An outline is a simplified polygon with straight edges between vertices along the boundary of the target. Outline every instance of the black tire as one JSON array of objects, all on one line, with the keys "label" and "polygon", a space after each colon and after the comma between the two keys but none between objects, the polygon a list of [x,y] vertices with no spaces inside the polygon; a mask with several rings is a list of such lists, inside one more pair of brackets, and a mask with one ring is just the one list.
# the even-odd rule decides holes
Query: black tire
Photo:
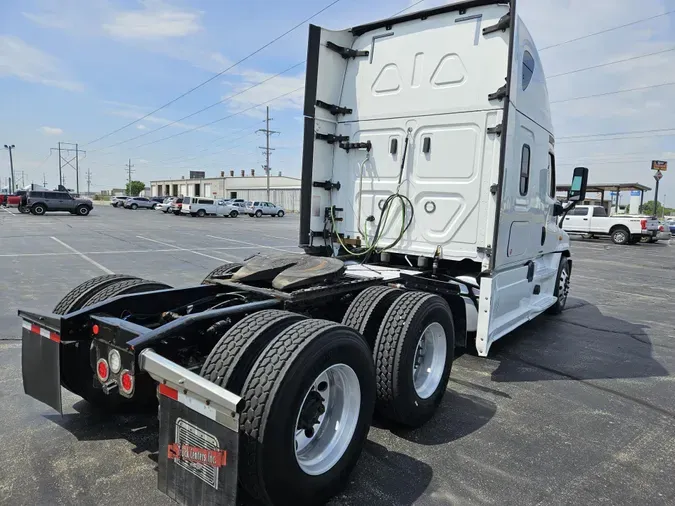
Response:
[{"label": "black tire", "polygon": [[[566,304],[569,293],[571,270],[571,265],[568,258],[563,257],[560,263],[556,280],[556,285],[553,294],[557,299],[555,304],[546,310],[546,313],[552,315],[557,315],[563,312]],[[563,290],[562,296],[561,294],[561,290]]]},{"label": "black tire", "polygon": [[76,208],[75,213],[79,216],[87,216],[90,212],[90,208],[85,205],[81,205]]},{"label": "black tire", "polygon": [[240,396],[243,385],[255,362],[268,344],[285,329],[301,320],[307,319],[302,315],[282,310],[264,310],[249,315],[230,328],[220,339],[207,358],[199,374],[212,382]]},{"label": "black tire", "polygon": [[95,277],[79,285],[73,289],[57,304],[52,312],[54,314],[63,315],[71,313],[82,308],[87,301],[96,294],[108,286],[117,282],[131,280],[140,278],[123,274],[113,274]]},{"label": "black tire", "polygon": [[262,217],[263,214],[261,210],[257,210],[255,213],[255,217],[258,218]]},{"label": "black tire", "polygon": [[628,229],[622,226],[615,228],[611,233],[611,239],[614,244],[621,245],[628,244],[630,240],[630,233]]},{"label": "black tire", "polygon": [[201,209],[195,214],[199,217],[204,217],[206,214],[205,210],[203,209]]},{"label": "black tire", "polygon": [[168,214],[168,209],[163,209],[162,212],[166,214],[167,212]]},{"label": "black tire", "polygon": [[156,205],[155,203],[152,207],[152,210],[156,210],[159,205],[157,202]]},{"label": "black tire", "polygon": [[46,207],[42,204],[36,204],[31,207],[31,210],[30,210],[32,214],[40,216],[45,214],[46,211]]},{"label": "black tire", "polygon": [[[239,477],[245,490],[263,504],[323,505],[345,486],[362,450],[371,422],[375,398],[374,371],[371,355],[362,337],[351,328],[323,320],[305,320],[292,325],[276,337],[263,351],[247,378],[242,393],[244,406],[240,419],[241,441],[239,451]],[[335,364],[347,364],[357,377],[361,398],[353,434],[339,460],[329,469],[321,474],[309,475],[302,470],[296,458],[294,445],[288,441],[296,432],[298,416],[309,389],[320,374]]]},{"label": "black tire", "polygon": [[94,295],[84,303],[83,307],[88,307],[114,297],[122,295],[168,289],[172,287],[162,283],[140,279],[133,279],[124,281],[117,282],[105,288]]},{"label": "black tire", "polygon": [[248,214],[249,217],[253,217],[255,215],[251,213]]},{"label": "black tire", "polygon": [[232,263],[228,264],[225,264],[218,267],[209,273],[200,284],[207,284],[210,279],[219,277],[226,274],[230,274],[235,272],[244,264],[240,263]]},{"label": "black tire", "polygon": [[655,242],[652,237],[646,236],[641,236],[639,242],[642,243],[646,243]]},{"label": "black tire", "polygon": [[179,211],[172,211],[175,216],[178,216],[182,213]]},{"label": "black tire", "polygon": [[138,209],[138,205],[134,203],[135,204],[131,204],[130,207],[133,211],[134,210]]},{"label": "black tire", "polygon": [[281,218],[282,217],[286,214],[285,213],[283,210],[280,210],[277,214],[277,216]]},{"label": "black tire", "polygon": [[374,286],[364,290],[356,296],[349,306],[342,320],[342,324],[353,328],[359,332],[366,340],[372,351],[377,337],[379,328],[387,311],[388,311],[391,305],[401,294],[400,290],[384,286]]},{"label": "black tire", "polygon": [[[446,301],[439,296],[422,292],[407,292],[397,298],[385,315],[379,330],[373,353],[376,370],[377,398],[376,410],[382,416],[396,423],[412,427],[419,427],[432,417],[446,390],[454,356],[454,327],[451,309]],[[445,334],[446,344],[446,353],[443,371],[435,390],[426,398],[419,397],[413,382],[413,373],[417,347],[424,330],[433,323],[440,324]]]},{"label": "black tire", "polygon": [[630,239],[629,240],[629,244],[633,245],[636,244],[640,243],[641,239],[642,236],[638,235],[631,235]]},{"label": "black tire", "polygon": [[232,211],[231,211],[229,215],[231,218],[235,218],[238,217],[238,211],[234,210]]},{"label": "black tire", "polygon": [[31,211],[31,209],[30,209],[25,206],[20,206],[19,205],[18,210],[21,214],[29,214]]}]

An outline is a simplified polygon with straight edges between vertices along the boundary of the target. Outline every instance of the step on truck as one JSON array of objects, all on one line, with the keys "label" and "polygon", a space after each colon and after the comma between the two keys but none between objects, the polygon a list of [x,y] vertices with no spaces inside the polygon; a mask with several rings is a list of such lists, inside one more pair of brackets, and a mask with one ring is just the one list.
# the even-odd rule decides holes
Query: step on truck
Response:
[{"label": "step on truck", "polygon": [[446,390],[456,348],[467,348],[484,357],[497,339],[543,312],[560,313],[567,300],[572,269],[569,240],[559,221],[584,195],[588,169],[576,168],[566,207],[555,201],[554,141],[544,74],[533,40],[517,14],[515,1],[470,0],[334,32],[310,25],[305,89],[300,241],[306,255],[256,256],[241,264],[228,264],[214,270],[198,285],[180,288],[120,274],[97,277],[75,288],[48,314],[23,309],[22,362],[25,393],[62,412],[62,387],[109,411],[159,404],[158,488],[180,504],[234,505],[239,492],[265,505],[323,504],[344,487],[363,447],[373,416],[403,426],[420,427],[433,416]]}]

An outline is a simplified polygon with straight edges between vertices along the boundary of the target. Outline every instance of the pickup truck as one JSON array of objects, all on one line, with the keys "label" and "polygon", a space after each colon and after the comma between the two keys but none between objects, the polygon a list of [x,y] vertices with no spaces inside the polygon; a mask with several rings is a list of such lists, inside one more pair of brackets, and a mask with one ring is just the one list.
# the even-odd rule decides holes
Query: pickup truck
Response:
[{"label": "pickup truck", "polygon": [[604,207],[589,205],[580,205],[569,212],[563,221],[563,228],[566,232],[576,234],[588,234],[592,236],[608,235],[615,244],[636,244],[643,238],[652,238],[656,236],[659,224],[657,218],[652,218],[625,216],[615,216],[609,217]]}]

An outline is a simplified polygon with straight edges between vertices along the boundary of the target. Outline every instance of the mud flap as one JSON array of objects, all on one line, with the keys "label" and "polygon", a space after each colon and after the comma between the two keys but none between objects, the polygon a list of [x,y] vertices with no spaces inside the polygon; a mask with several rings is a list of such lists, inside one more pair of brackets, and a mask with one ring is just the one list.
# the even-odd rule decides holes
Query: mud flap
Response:
[{"label": "mud flap", "polygon": [[53,329],[24,320],[22,326],[22,373],[24,392],[28,395],[50,406],[62,414],[62,406],[60,372],[60,334]]},{"label": "mud flap", "polygon": [[181,505],[236,506],[239,433],[239,415],[243,402],[241,398],[148,349],[141,351],[139,359],[140,368],[160,383],[158,389],[160,421],[158,468],[158,489]]}]

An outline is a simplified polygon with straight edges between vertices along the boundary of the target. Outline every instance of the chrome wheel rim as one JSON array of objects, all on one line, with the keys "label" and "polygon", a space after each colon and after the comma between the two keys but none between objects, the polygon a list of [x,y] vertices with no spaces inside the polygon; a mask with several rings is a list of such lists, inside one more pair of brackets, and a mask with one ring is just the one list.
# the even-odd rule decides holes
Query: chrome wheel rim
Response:
[{"label": "chrome wheel rim", "polygon": [[294,430],[294,442],[296,461],[304,473],[315,476],[323,474],[331,469],[340,459],[350,444],[359,419],[361,398],[360,385],[357,375],[351,367],[345,364],[337,364],[328,368],[318,375],[306,393],[296,419]]},{"label": "chrome wheel rim", "polygon": [[566,268],[562,268],[560,276],[558,290],[558,299],[561,307],[564,307],[566,303],[568,297],[570,285],[570,278],[569,273]]},{"label": "chrome wheel rim", "polygon": [[442,377],[447,356],[447,341],[445,331],[438,322],[434,322],[425,328],[416,346],[412,372],[414,388],[418,396],[423,399],[429,398],[437,389]]},{"label": "chrome wheel rim", "polygon": [[626,241],[626,236],[625,232],[621,231],[616,233],[615,237],[617,241],[617,242],[622,243]]}]

